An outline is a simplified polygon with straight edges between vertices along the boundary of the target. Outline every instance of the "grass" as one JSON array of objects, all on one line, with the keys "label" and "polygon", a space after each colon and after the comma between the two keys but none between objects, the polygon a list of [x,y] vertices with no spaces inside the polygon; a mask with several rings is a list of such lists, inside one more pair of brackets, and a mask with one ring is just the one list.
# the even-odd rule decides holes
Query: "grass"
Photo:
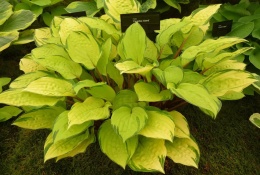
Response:
[{"label": "grass", "polygon": [[[223,106],[216,120],[214,120],[200,112],[197,108],[190,105],[181,109],[181,112],[186,116],[189,123],[192,135],[196,138],[201,150],[201,159],[199,165],[199,169],[176,164],[169,160],[167,160],[165,168],[166,174],[189,175],[187,174],[196,175],[204,174],[213,175],[257,175],[260,171],[260,141],[260,130],[251,124],[248,119],[251,114],[255,112],[260,112],[260,95],[255,95],[236,101],[227,101],[223,102]],[[127,168],[124,170],[110,160],[100,151],[98,143],[93,144],[87,149],[86,153],[78,155],[73,158],[63,159],[56,163],[52,160],[48,161],[44,164],[43,155],[43,147],[45,139],[50,131],[42,130],[37,131],[22,129],[11,125],[12,120],[4,123],[0,123],[0,164],[2,175],[94,175],[148,175],[153,173],[142,173],[134,172]],[[157,172],[152,174],[159,175]]]}]

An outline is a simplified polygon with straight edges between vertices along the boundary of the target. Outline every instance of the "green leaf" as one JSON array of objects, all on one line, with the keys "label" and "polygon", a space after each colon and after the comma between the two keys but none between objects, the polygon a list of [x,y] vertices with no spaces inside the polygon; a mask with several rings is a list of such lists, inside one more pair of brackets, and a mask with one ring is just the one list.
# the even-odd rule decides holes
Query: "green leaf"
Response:
[{"label": "green leaf", "polygon": [[13,12],[12,9],[12,5],[6,1],[4,0],[0,2],[0,26],[11,16]]},{"label": "green leaf", "polygon": [[32,24],[35,20],[36,18],[34,14],[31,11],[27,10],[18,10],[20,11],[15,11],[6,21],[1,27],[0,25],[0,31],[5,32],[10,32],[20,30],[22,30],[26,28]]},{"label": "green leaf", "polygon": [[69,138],[87,131],[86,130],[94,123],[93,121],[89,121],[81,124],[79,125],[74,125],[70,127],[68,125],[69,120],[68,119],[68,115],[69,111],[64,111],[57,117],[55,121],[52,129],[53,135],[53,143],[55,143],[61,140]]},{"label": "green leaf", "polygon": [[105,85],[93,86],[91,87],[87,90],[86,91],[94,97],[99,98],[106,100],[110,102],[112,102],[116,95],[116,94],[114,90],[111,86],[104,84]]},{"label": "green leaf", "polygon": [[119,43],[118,45],[119,49],[120,47],[124,50],[118,49],[118,53],[121,57],[122,58],[126,59],[130,59],[137,63],[139,66],[143,62],[145,50],[146,48],[146,34],[144,30],[140,24],[138,23],[134,23],[127,29],[123,37]]},{"label": "green leaf", "polygon": [[139,13],[140,11],[140,3],[136,0],[104,0],[104,5],[105,13],[109,15],[111,17],[117,22],[120,22],[120,14],[135,13]]},{"label": "green leaf", "polygon": [[183,72],[182,68],[175,66],[170,66],[166,68],[163,73],[164,73],[164,77],[167,85],[167,83],[172,83],[176,84],[180,83],[183,78]]},{"label": "green leaf", "polygon": [[172,119],[175,125],[174,136],[180,138],[188,138],[190,137],[190,133],[188,123],[186,119],[182,114],[177,111],[172,111],[168,113],[171,115],[171,119]]},{"label": "green leaf", "polygon": [[160,92],[160,88],[159,85],[154,82],[148,83],[143,82],[139,82],[134,85],[134,87],[135,91],[138,97],[139,101],[155,102],[158,101],[164,101],[168,100],[172,98],[172,95],[170,91],[168,90],[164,90]]},{"label": "green leaf", "polygon": [[73,157],[78,154],[80,153],[84,153],[86,149],[90,144],[95,142],[95,134],[92,132],[87,139],[80,143],[76,148],[71,151],[67,153],[57,157],[56,161],[60,161],[58,160],[68,157]]},{"label": "green leaf", "polygon": [[252,22],[248,22],[250,23],[242,23],[236,27],[237,28],[231,29],[233,30],[226,35],[228,36],[233,36],[243,38],[245,38],[251,34],[254,28],[254,23]]},{"label": "green leaf", "polygon": [[179,3],[175,0],[164,0],[164,2],[165,2],[170,6],[176,9],[180,12],[181,12],[181,7]]},{"label": "green leaf", "polygon": [[76,93],[80,92],[78,91],[85,87],[87,88],[97,86],[105,85],[105,82],[100,82],[96,83],[96,82],[92,80],[86,80],[88,79],[81,81],[79,81],[74,87],[74,89]]},{"label": "green leaf", "polygon": [[48,69],[51,70],[55,71],[59,73],[66,79],[72,79],[79,78],[82,72],[82,68],[80,64],[76,63],[75,62],[64,57],[59,55],[52,55],[54,56],[50,56],[38,59],[34,59],[35,61],[43,66]]},{"label": "green leaf", "polygon": [[148,115],[148,119],[146,124],[144,128],[138,133],[141,135],[151,138],[168,140],[172,142],[174,137],[175,127],[173,120],[171,120],[171,115],[170,117],[168,113],[161,111],[146,111]]},{"label": "green leaf", "polygon": [[210,114],[213,118],[215,118],[221,107],[221,102],[214,96],[209,93],[205,87],[199,84],[181,83],[179,86],[175,87],[174,85],[170,84],[167,85],[167,88],[171,90],[172,93],[190,103],[194,105],[204,109],[209,112],[206,114]]},{"label": "green leaf", "polygon": [[252,76],[251,74],[243,71],[237,70],[231,70],[229,71],[223,71],[216,73],[213,74],[209,76],[200,82],[207,88],[207,89],[209,92],[211,94],[218,97],[218,96],[222,96],[229,91],[242,92],[242,90],[256,81]]},{"label": "green leaf", "polygon": [[11,80],[11,78],[5,77],[1,77],[0,80],[0,94],[2,91],[2,87],[8,84]]},{"label": "green leaf", "polygon": [[40,78],[35,80],[30,83],[24,90],[25,91],[42,95],[51,96],[71,96],[71,97],[75,96],[75,91],[73,90],[73,86],[70,82],[63,79],[56,78],[52,77],[42,77]]},{"label": "green leaf", "polygon": [[249,59],[252,64],[257,68],[260,69],[260,58],[259,60],[260,56],[260,46],[257,47],[256,45],[256,49],[252,51],[250,55],[249,54]]},{"label": "green leaf", "polygon": [[109,107],[111,106],[111,103],[107,102],[104,102],[104,100],[97,98],[92,97],[88,97],[83,103],[80,103],[78,102],[73,105],[72,108],[68,114],[69,123],[69,127],[71,127],[74,125],[76,125],[84,123],[88,121],[97,120],[102,120],[108,118],[110,115]]},{"label": "green leaf", "polygon": [[186,69],[184,72],[182,81],[180,82],[185,83],[198,84],[205,76],[202,75],[197,72],[191,71],[193,70]]},{"label": "green leaf", "polygon": [[113,110],[115,110],[123,106],[128,106],[126,107],[132,108],[137,104],[138,100],[137,94],[133,91],[129,90],[124,89],[126,90],[122,90],[118,92],[114,99],[113,104]]},{"label": "green leaf", "polygon": [[149,61],[156,62],[158,57],[158,50],[154,42],[152,41],[148,38],[145,40],[147,41],[146,44],[146,48],[144,54],[144,58],[148,59]]},{"label": "green leaf", "polygon": [[38,129],[42,129],[46,128],[48,129],[52,129],[54,123],[59,114],[65,110],[66,109],[64,109],[60,107],[46,107],[42,108],[30,111],[29,112],[22,115],[17,119],[14,121],[13,125],[28,129],[34,129],[34,130]]},{"label": "green leaf", "polygon": [[220,100],[238,100],[244,98],[245,96],[243,92],[228,91],[222,96],[218,97]]},{"label": "green leaf", "polygon": [[252,123],[257,127],[260,128],[260,114],[259,113],[255,113],[251,115],[249,119],[251,122]]},{"label": "green leaf", "polygon": [[145,126],[148,116],[146,112],[143,108],[139,107],[133,107],[132,109],[128,107],[122,106],[114,111],[111,118],[111,124],[116,132],[117,133],[122,137],[123,141],[124,142],[130,138],[134,136]]},{"label": "green leaf", "polygon": [[0,52],[7,48],[11,45],[13,41],[17,40],[19,37],[19,32],[15,31],[11,32],[0,32]]},{"label": "green leaf", "polygon": [[168,157],[174,161],[176,163],[180,163],[188,166],[192,166],[198,168],[198,165],[200,156],[200,152],[197,144],[193,139],[189,138],[175,138],[173,142],[170,142],[166,141],[167,154],[167,158]]},{"label": "green leaf", "polygon": [[158,171],[162,173],[164,173],[164,166],[165,158],[167,153],[165,145],[164,146],[165,141],[161,139],[154,139],[142,137],[139,138],[139,143],[137,149],[135,153],[128,164],[131,169],[135,171],[150,172]]},{"label": "green leaf", "polygon": [[107,120],[100,126],[98,134],[98,138],[100,147],[103,153],[104,153],[113,161],[119,165],[124,169],[127,163],[134,153],[137,147],[138,143],[138,137],[133,137],[129,139],[125,142],[123,142],[122,138],[117,134],[115,132],[111,124],[111,120]]},{"label": "green leaf", "polygon": [[54,97],[41,95],[29,92],[27,92],[22,89],[16,89],[12,90],[9,90],[2,93],[0,93],[0,103],[16,106],[45,106],[43,105],[53,106],[62,98],[58,97]]},{"label": "green leaf", "polygon": [[22,110],[16,107],[12,106],[5,106],[1,108],[0,109],[0,122],[3,122],[8,120],[12,118],[13,117],[17,116],[18,115],[22,112]]},{"label": "green leaf", "polygon": [[39,6],[46,6],[51,4],[51,0],[30,0],[30,2]]},{"label": "green leaf", "polygon": [[93,36],[89,34],[85,34],[81,32],[72,32],[69,36],[67,40],[67,50],[72,60],[76,62],[77,63],[82,63],[87,69],[91,70],[95,68],[96,67],[101,54],[101,51],[99,45]]},{"label": "green leaf", "polygon": [[48,144],[47,147],[44,148],[45,155],[44,156],[44,162],[45,162],[50,159],[53,158],[63,155],[70,152],[76,148],[84,141],[89,138],[89,132],[87,131],[88,132],[78,135],[62,140],[59,141],[54,143]]},{"label": "green leaf", "polygon": [[92,1],[88,2],[74,1],[76,2],[71,2],[65,9],[67,12],[72,13],[85,11],[88,17],[89,16],[93,16],[99,11],[97,7],[96,2]]},{"label": "green leaf", "polygon": [[150,9],[155,9],[157,4],[156,0],[146,0],[143,4],[142,2],[141,8],[141,12],[146,12]]},{"label": "green leaf", "polygon": [[19,33],[19,39],[13,42],[13,44],[17,44],[15,45],[22,44],[26,44],[34,41],[34,29],[29,29],[31,30],[26,30]]}]

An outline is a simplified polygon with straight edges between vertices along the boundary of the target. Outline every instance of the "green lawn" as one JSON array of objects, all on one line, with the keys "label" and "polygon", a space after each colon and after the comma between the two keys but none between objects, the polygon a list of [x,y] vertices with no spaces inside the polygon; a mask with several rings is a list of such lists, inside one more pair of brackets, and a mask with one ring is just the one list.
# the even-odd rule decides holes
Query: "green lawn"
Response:
[{"label": "green lawn", "polygon": [[[199,169],[176,164],[171,161],[167,161],[165,166],[166,174],[177,175],[183,174],[184,175],[208,174],[217,175],[256,175],[260,173],[260,130],[251,124],[248,119],[251,114],[255,112],[260,112],[260,95],[254,95],[238,101],[227,101],[223,102],[223,106],[216,120],[214,120],[200,112],[196,107],[190,106],[183,107],[181,111],[187,118],[190,125],[191,132],[196,139],[201,149],[201,157]],[[134,172],[127,168],[124,170],[110,160],[100,151],[98,143],[91,145],[84,154],[80,154],[73,158],[68,158],[55,163],[53,159],[44,163],[43,158],[43,145],[48,132],[47,130],[35,131],[23,129],[11,125],[11,121],[0,123],[0,166],[2,175],[86,175],[120,175],[151,174],[153,173],[140,173]]]}]

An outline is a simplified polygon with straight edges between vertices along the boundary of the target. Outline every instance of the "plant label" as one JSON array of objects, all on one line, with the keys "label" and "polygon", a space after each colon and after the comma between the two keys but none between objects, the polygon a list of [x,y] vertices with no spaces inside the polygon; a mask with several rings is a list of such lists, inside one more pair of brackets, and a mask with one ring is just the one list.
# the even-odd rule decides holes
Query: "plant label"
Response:
[{"label": "plant label", "polygon": [[121,14],[121,31],[124,32],[125,32],[128,27],[132,24],[136,22],[140,23],[140,24],[144,29],[146,32],[147,33],[153,33],[155,29],[156,30],[159,30],[160,28],[160,13],[133,13],[131,14]]},{"label": "plant label", "polygon": [[213,23],[212,35],[213,37],[217,37],[224,36],[231,31],[232,25],[233,20],[232,22],[232,20],[229,20],[225,21]]}]

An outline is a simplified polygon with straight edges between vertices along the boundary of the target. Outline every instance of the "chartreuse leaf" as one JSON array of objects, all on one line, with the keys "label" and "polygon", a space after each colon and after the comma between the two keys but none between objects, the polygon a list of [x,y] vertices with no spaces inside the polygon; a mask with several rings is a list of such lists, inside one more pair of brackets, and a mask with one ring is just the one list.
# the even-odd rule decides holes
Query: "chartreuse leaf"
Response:
[{"label": "chartreuse leaf", "polygon": [[82,103],[78,102],[73,105],[72,108],[68,114],[68,120],[69,118],[68,124],[69,122],[69,127],[71,127],[74,125],[76,125],[84,123],[88,121],[105,119],[109,117],[110,115],[109,106],[110,108],[111,104],[110,102],[105,102],[102,99],[93,97],[89,97]]},{"label": "chartreuse leaf", "polygon": [[67,50],[72,60],[76,62],[77,63],[82,63],[87,69],[91,70],[95,68],[97,64],[101,54],[100,46],[99,45],[95,39],[91,34],[85,34],[82,32],[73,32],[68,36],[67,41]]},{"label": "chartreuse leaf", "polygon": [[3,77],[1,78],[0,79],[0,94],[2,91],[2,87],[8,84],[11,80],[12,79],[7,77]]},{"label": "chartreuse leaf", "polygon": [[185,26],[190,22],[186,22],[182,21],[183,22],[180,22],[176,24],[170,26],[164,30],[161,30],[159,34],[157,35],[156,39],[156,43],[158,43],[161,48],[161,50],[165,49],[163,48],[165,44],[166,44],[170,41],[172,36],[177,32],[181,30],[184,26]]},{"label": "chartreuse leaf", "polygon": [[17,40],[19,36],[19,32],[15,31],[11,32],[0,32],[0,52],[9,47],[13,41]]},{"label": "chartreuse leaf", "polygon": [[46,6],[50,4],[51,4],[51,0],[31,0],[30,2],[33,4],[35,4],[39,6]]},{"label": "chartreuse leaf", "polygon": [[12,5],[6,1],[1,1],[0,4],[0,25],[1,25],[11,16],[13,12],[12,9]]},{"label": "chartreuse leaf", "polygon": [[45,106],[43,105],[53,106],[62,98],[58,97],[54,97],[42,95],[24,91],[23,89],[13,89],[15,90],[10,90],[0,93],[0,103],[16,106]]},{"label": "chartreuse leaf", "polygon": [[223,60],[224,61],[234,58],[243,53],[247,51],[252,49],[252,47],[244,47],[242,48],[237,50],[233,52],[227,52],[221,53],[217,55],[213,55],[211,56],[210,54],[204,59],[202,65],[203,63],[203,68],[201,68],[202,70],[205,69],[213,68],[213,70],[216,65],[217,67],[219,62],[220,64]]},{"label": "chartreuse leaf", "polygon": [[255,113],[251,115],[249,119],[253,124],[259,128],[260,128],[260,114],[259,113]]},{"label": "chartreuse leaf", "polygon": [[121,74],[126,73],[130,74],[137,73],[141,75],[145,75],[151,71],[155,65],[148,64],[144,66],[141,66],[134,61],[130,60],[125,60],[127,61],[120,62],[115,65],[118,70],[119,70]]},{"label": "chartreuse leaf", "polygon": [[106,154],[110,159],[119,165],[124,169],[126,165],[134,153],[137,147],[138,143],[138,137],[136,136],[129,139],[125,142],[123,142],[122,137],[119,136],[114,130],[109,119],[100,126],[98,134],[98,138],[99,142],[102,152]]},{"label": "chartreuse leaf", "polygon": [[[59,25],[58,32],[60,38],[62,43],[65,45],[66,43],[67,38],[72,32],[79,31],[85,34],[91,34],[91,32],[88,26],[85,24],[76,19],[72,18],[66,18],[61,21],[57,19],[57,25]],[[76,42],[75,39],[74,42]],[[55,25],[56,27],[56,24]]]},{"label": "chartreuse leaf", "polygon": [[66,79],[70,79],[79,78],[82,72],[82,68],[81,65],[77,63],[62,56],[58,55],[53,55],[51,56],[50,56],[38,59],[34,59],[35,61],[43,66],[48,69],[51,70],[55,71],[59,73]]},{"label": "chartreuse leaf", "polygon": [[14,11],[12,15],[5,21],[3,25],[0,26],[0,31],[3,32],[10,32],[20,30],[22,30],[26,28],[32,24],[35,21],[36,17],[30,10],[21,10],[17,11]]},{"label": "chartreuse leaf", "polygon": [[175,125],[168,113],[159,110],[157,111],[153,111],[147,110],[146,113],[148,114],[148,118],[147,122],[145,126],[139,133],[141,135],[151,138],[168,140],[172,142],[174,137]]},{"label": "chartreuse leaf", "polygon": [[122,137],[123,141],[124,142],[130,138],[134,136],[145,126],[148,116],[146,112],[143,108],[139,107],[135,107],[131,108],[124,106],[122,106],[114,111],[111,118],[111,124],[116,132],[118,134]]},{"label": "chartreuse leaf", "polygon": [[132,60],[139,65],[143,62],[145,50],[146,48],[146,34],[144,30],[140,24],[139,23],[135,23],[128,27],[127,29],[121,40],[118,45],[119,48],[123,48],[122,49],[118,49],[118,53],[122,58],[126,59],[130,59]]},{"label": "chartreuse leaf", "polygon": [[122,90],[117,93],[113,101],[113,110],[115,110],[123,106],[128,106],[126,107],[132,108],[137,105],[138,101],[138,99],[137,94],[133,91],[125,89],[126,90]]},{"label": "chartreuse leaf", "polygon": [[[48,143],[44,148],[45,155],[44,156],[44,160],[45,162],[50,159],[53,158],[64,155],[65,154],[70,152],[76,148],[89,137],[89,131],[86,131],[85,133],[78,135],[65,139],[59,141],[54,143],[55,142]],[[50,139],[49,142],[51,141]]]},{"label": "chartreuse leaf", "polygon": [[244,92],[229,91],[228,90],[225,94],[219,97],[217,97],[221,100],[238,100],[243,98],[244,97],[246,96],[242,93]]},{"label": "chartreuse leaf", "polygon": [[191,71],[193,70],[186,69],[185,71],[184,69],[183,78],[181,82],[184,83],[198,84],[205,76],[204,76],[197,72]]},{"label": "chartreuse leaf", "polygon": [[106,40],[101,47],[101,52],[102,50],[100,58],[97,63],[97,68],[98,70],[101,74],[106,76],[107,74],[107,65],[109,61],[109,57],[112,49],[112,42],[110,38]]},{"label": "chartreuse leaf", "polygon": [[223,71],[215,73],[211,75],[210,75],[201,81],[202,84],[206,87],[210,94],[211,94],[218,97],[221,96],[222,96],[229,91],[242,92],[242,90],[256,81],[251,74],[240,70],[230,70],[228,71]]},{"label": "chartreuse leaf", "polygon": [[87,80],[79,81],[74,87],[74,89],[76,93],[80,92],[78,91],[85,87],[86,88],[97,86],[105,85],[105,82],[100,82],[96,83],[95,81],[86,79]]},{"label": "chartreuse leaf", "polygon": [[70,59],[69,55],[68,54],[64,48],[64,47],[60,45],[54,44],[50,43],[52,44],[45,44],[32,50],[32,58],[35,59],[42,59],[47,57],[54,56],[58,55],[68,59]]},{"label": "chartreuse leaf", "polygon": [[99,98],[106,100],[110,102],[112,102],[116,95],[116,94],[114,90],[111,86],[104,84],[105,85],[93,86],[91,87],[87,90],[86,91],[94,97]]},{"label": "chartreuse leaf", "polygon": [[164,90],[160,92],[160,88],[159,85],[154,82],[147,83],[143,82],[139,82],[134,85],[134,87],[135,91],[138,97],[139,101],[155,102],[158,101],[164,101],[168,100],[172,98],[172,95],[170,91],[168,90]]},{"label": "chartreuse leaf", "polygon": [[14,121],[13,125],[28,129],[42,129],[46,128],[48,129],[52,129],[54,123],[59,114],[63,112],[66,109],[59,107],[55,107],[47,107],[36,109],[22,115],[17,119]]},{"label": "chartreuse leaf", "polygon": [[71,151],[67,153],[57,157],[56,161],[60,161],[58,160],[68,157],[73,157],[78,154],[80,153],[84,153],[86,149],[90,144],[95,142],[95,136],[94,131],[92,131],[86,140],[85,140],[81,143],[74,149]]},{"label": "chartreuse leaf", "polygon": [[70,13],[81,12],[85,11],[88,17],[89,16],[94,16],[99,10],[97,8],[96,2],[92,1],[88,2],[77,1],[70,3],[65,9],[66,11]]},{"label": "chartreuse leaf", "polygon": [[20,64],[19,62],[20,70],[22,70],[25,74],[27,73],[34,72],[40,70],[48,70],[41,65],[34,61],[31,57],[31,55],[26,55],[24,58],[20,59]]},{"label": "chartreuse leaf", "polygon": [[139,13],[140,11],[140,3],[136,0],[104,0],[104,5],[105,13],[111,17],[116,21],[114,22],[120,22],[120,14],[133,13]]},{"label": "chartreuse leaf", "polygon": [[174,161],[176,163],[180,163],[184,165],[191,166],[198,168],[199,159],[200,157],[200,152],[197,143],[191,138],[176,138],[172,141],[174,142],[170,142],[166,141],[165,146],[166,144],[167,152],[167,157],[168,157]]},{"label": "chartreuse leaf", "polygon": [[172,111],[168,113],[171,115],[171,119],[172,119],[175,125],[174,136],[180,138],[188,138],[190,137],[190,133],[188,123],[186,119],[182,114],[177,111]]},{"label": "chartreuse leaf", "polygon": [[22,112],[22,110],[16,107],[12,106],[5,106],[1,108],[0,109],[0,122],[6,121],[13,117],[17,116],[18,115]]},{"label": "chartreuse leaf", "polygon": [[158,171],[164,173],[164,165],[165,159],[167,152],[165,145],[165,140],[161,139],[154,139],[143,137],[139,137],[139,143],[137,148],[136,151],[131,159],[128,164],[131,169],[135,171],[150,172]]},{"label": "chartreuse leaf", "polygon": [[221,107],[221,102],[214,96],[209,93],[205,87],[199,84],[182,83],[178,85],[180,86],[175,87],[173,84],[169,83],[168,82],[167,88],[170,89],[172,93],[190,103],[201,108],[205,109],[209,115],[215,118]]},{"label": "chartreuse leaf", "polygon": [[117,85],[118,85],[119,89],[122,89],[123,87],[124,78],[123,75],[121,75],[119,70],[116,68],[112,62],[109,62],[107,65],[107,73],[112,80],[114,80]]},{"label": "chartreuse leaf", "polygon": [[73,90],[73,86],[70,82],[65,80],[66,79],[62,79],[51,77],[42,77],[40,78],[35,80],[30,83],[24,90],[25,91],[42,95],[51,96],[71,96],[71,97],[75,96],[75,91]]},{"label": "chartreuse leaf", "polygon": [[196,57],[196,55],[200,54],[213,52],[216,54],[220,52],[220,51],[233,45],[236,44],[243,42],[247,41],[246,40],[238,38],[225,37],[221,37],[216,40],[212,39],[208,39],[201,43],[200,45],[196,46],[192,46],[186,49],[181,55],[181,61],[183,66],[194,60]]},{"label": "chartreuse leaf", "polygon": [[146,48],[144,54],[144,58],[148,59],[149,61],[156,62],[158,57],[158,50],[154,42],[152,41],[148,38],[145,40],[147,41],[146,44]]},{"label": "chartreuse leaf", "polygon": [[39,78],[49,75],[47,72],[41,71],[34,71],[36,72],[32,72],[25,74],[24,74],[20,76],[13,81],[11,83],[9,87],[12,88],[24,88],[28,86],[31,82]]},{"label": "chartreuse leaf", "polygon": [[205,69],[206,71],[203,72],[204,75],[208,75],[213,74],[217,72],[228,70],[245,70],[246,66],[246,64],[242,62],[239,62],[235,60],[225,60],[227,61],[222,61],[219,63],[214,63],[216,64],[208,69],[209,70]]},{"label": "chartreuse leaf", "polygon": [[35,29],[34,35],[34,39],[36,43],[37,46],[40,46],[44,44],[47,44],[47,40],[51,37],[51,29],[46,27],[47,28],[43,28]]},{"label": "chartreuse leaf", "polygon": [[93,121],[89,121],[78,125],[74,125],[70,127],[68,125],[69,120],[68,119],[68,115],[69,111],[64,111],[57,117],[55,121],[52,129],[53,135],[53,142],[55,143],[61,140],[66,139],[84,132],[94,123]]}]

